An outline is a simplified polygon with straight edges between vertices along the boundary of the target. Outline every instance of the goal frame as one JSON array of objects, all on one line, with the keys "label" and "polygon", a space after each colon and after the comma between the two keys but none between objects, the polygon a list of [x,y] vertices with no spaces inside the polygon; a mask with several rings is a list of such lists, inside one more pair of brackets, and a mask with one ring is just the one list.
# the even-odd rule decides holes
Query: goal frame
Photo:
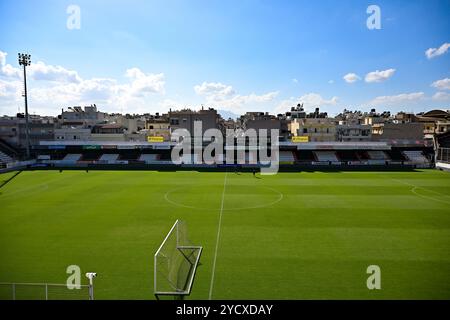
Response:
[{"label": "goal frame", "polygon": [[[154,255],[154,294],[157,300],[160,300],[160,296],[172,296],[178,300],[183,300],[185,296],[189,296],[192,290],[192,288],[195,277],[199,263],[203,248],[202,246],[185,245],[185,246],[178,244],[178,226],[182,221],[177,219],[167,234],[163,241]],[[158,291],[157,284],[157,261],[158,255],[173,232],[176,232],[176,250],[191,249],[198,250],[198,254],[193,265],[190,261],[181,251],[181,253],[184,257],[191,265],[191,269],[187,283],[188,283],[186,290],[182,291]]]}]

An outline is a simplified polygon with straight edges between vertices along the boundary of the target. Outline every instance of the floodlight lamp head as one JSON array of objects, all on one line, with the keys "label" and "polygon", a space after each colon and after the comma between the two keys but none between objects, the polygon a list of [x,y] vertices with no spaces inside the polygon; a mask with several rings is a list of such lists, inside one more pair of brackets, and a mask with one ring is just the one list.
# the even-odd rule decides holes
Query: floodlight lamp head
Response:
[{"label": "floodlight lamp head", "polygon": [[88,272],[87,274],[86,272],[86,277],[90,280],[91,280],[97,276],[97,273],[93,272]]},{"label": "floodlight lamp head", "polygon": [[18,53],[19,66],[20,65],[29,66],[31,62],[31,55],[29,54]]}]

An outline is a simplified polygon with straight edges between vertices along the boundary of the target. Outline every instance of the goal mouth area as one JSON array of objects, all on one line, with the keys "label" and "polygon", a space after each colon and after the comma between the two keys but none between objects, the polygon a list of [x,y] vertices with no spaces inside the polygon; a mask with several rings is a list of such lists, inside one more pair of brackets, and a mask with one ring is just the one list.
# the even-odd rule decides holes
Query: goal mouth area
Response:
[{"label": "goal mouth area", "polygon": [[[190,266],[189,276],[186,280],[185,288],[184,290],[170,291],[159,291],[155,290],[154,294],[158,300],[158,296],[172,296],[181,298],[185,296],[189,296],[191,293],[195,277],[203,249],[203,247],[199,246],[184,246],[176,249],[180,250],[180,251],[184,249],[195,250],[198,252],[194,263]],[[157,255],[155,254],[155,260]]]},{"label": "goal mouth area", "polygon": [[195,277],[203,249],[203,246],[192,245],[187,236],[187,227],[184,221],[180,220],[176,221],[170,230],[154,255],[154,294],[157,300],[162,296],[172,296],[176,299],[183,299],[184,296],[189,296],[191,293]]}]

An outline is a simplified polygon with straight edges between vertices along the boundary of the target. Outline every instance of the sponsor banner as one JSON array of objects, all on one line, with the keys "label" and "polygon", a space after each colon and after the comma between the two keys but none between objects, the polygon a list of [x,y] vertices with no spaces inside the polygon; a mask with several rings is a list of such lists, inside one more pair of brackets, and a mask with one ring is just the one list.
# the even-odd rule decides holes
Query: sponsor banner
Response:
[{"label": "sponsor banner", "polygon": [[292,137],[292,142],[295,143],[305,143],[309,142],[309,137],[307,136],[294,136],[296,137]]},{"label": "sponsor banner", "polygon": [[147,139],[148,142],[153,143],[159,143],[164,142],[164,137],[160,136],[148,136]]},{"label": "sponsor banner", "polygon": [[100,150],[101,148],[101,146],[99,145],[83,145],[82,148],[84,150]]},{"label": "sponsor banner", "polygon": [[239,168],[243,166],[239,164],[238,164],[218,164],[217,167],[220,168]]},{"label": "sponsor banner", "polygon": [[153,149],[153,146],[151,145],[136,145],[136,148],[139,149]]},{"label": "sponsor banner", "polygon": [[101,149],[117,149],[117,146],[115,145],[103,145],[102,144]]},{"label": "sponsor banner", "polygon": [[63,145],[50,145],[49,144],[48,149],[55,150],[64,150],[65,148],[65,146]]},{"label": "sponsor banner", "polygon": [[158,145],[154,146],[154,149],[159,150],[170,150],[171,148],[171,146],[169,145]]}]

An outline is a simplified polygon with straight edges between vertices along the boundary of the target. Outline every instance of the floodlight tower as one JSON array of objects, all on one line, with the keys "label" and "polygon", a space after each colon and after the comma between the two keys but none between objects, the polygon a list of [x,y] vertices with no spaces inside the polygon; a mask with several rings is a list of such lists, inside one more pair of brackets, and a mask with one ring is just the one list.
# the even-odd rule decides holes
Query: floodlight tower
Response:
[{"label": "floodlight tower", "polygon": [[18,59],[19,65],[23,65],[24,81],[24,90],[25,112],[25,118],[26,140],[26,151],[27,159],[31,158],[30,157],[30,151],[29,130],[29,123],[28,125],[29,120],[28,111],[27,92],[26,71],[26,67],[31,65],[31,56],[32,55],[28,54],[19,53],[18,55]]}]

